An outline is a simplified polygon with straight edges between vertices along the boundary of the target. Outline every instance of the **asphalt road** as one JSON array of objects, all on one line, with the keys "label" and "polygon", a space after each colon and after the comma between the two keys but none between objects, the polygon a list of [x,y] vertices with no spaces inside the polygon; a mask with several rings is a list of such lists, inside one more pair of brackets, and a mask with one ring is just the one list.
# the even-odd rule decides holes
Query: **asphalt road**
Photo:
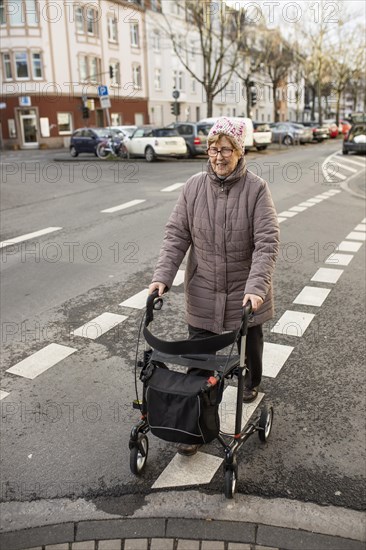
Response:
[{"label": "asphalt road", "polygon": [[[135,396],[134,367],[137,338],[142,310],[119,305],[148,286],[163,235],[164,225],[180,191],[160,191],[186,179],[205,165],[204,158],[192,161],[126,162],[102,162],[88,157],[74,162],[64,152],[5,153],[2,166],[2,243],[47,228],[59,229],[1,248],[2,356],[0,389],[7,394],[2,400],[1,497],[3,501],[70,496],[102,497],[149,493],[153,484],[176,455],[176,447],[151,436],[148,463],[143,476],[137,479],[130,473],[128,442],[130,429],[139,417],[130,405]],[[248,167],[268,180],[279,216],[295,206],[301,209],[281,222],[281,249],[275,276],[276,316],[265,328],[265,342],[294,348],[276,376],[265,376],[261,387],[267,401],[275,406],[275,421],[269,442],[262,446],[254,436],[239,451],[239,493],[288,498],[360,509],[364,506],[364,466],[365,462],[364,395],[365,244],[362,226],[351,241],[361,243],[345,266],[336,255],[330,265],[326,260],[365,217],[364,187],[365,157],[348,156],[348,169],[327,165],[327,159],[341,148],[338,141],[323,144],[248,154]],[[51,343],[73,348],[73,353],[32,379],[6,371]],[[170,339],[185,337],[182,284],[170,291],[156,328]],[[73,335],[72,331],[106,312],[127,316],[125,320],[95,340]],[[272,331],[282,315],[289,310],[315,315],[301,337]],[[321,306],[292,303],[305,286],[330,289]],[[337,282],[328,283],[310,280],[320,267],[343,270]],[[198,488],[211,494],[222,492],[222,468]],[[340,191],[306,208],[297,205],[330,190]],[[215,442],[203,450],[210,456],[222,457],[222,449]],[[110,213],[103,211],[136,200],[144,202]]]}]

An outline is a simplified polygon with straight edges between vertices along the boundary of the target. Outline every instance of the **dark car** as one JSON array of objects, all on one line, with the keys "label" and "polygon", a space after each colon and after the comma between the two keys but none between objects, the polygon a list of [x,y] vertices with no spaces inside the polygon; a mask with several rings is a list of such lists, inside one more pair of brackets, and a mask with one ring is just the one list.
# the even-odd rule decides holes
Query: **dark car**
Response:
[{"label": "dark car", "polygon": [[105,140],[106,137],[112,136],[117,139],[123,139],[123,135],[119,130],[111,128],[85,128],[76,129],[72,135],[70,141],[70,153],[72,157],[77,157],[81,153],[91,153],[97,156],[96,149],[99,143]]},{"label": "dark car", "polygon": [[366,122],[361,122],[352,125],[350,130],[344,138],[342,149],[342,154],[346,155],[350,152],[362,153],[365,154],[366,152]]},{"label": "dark car", "polygon": [[322,126],[318,124],[320,123],[314,122],[303,122],[302,124],[306,127],[311,128],[313,135],[313,141],[320,142],[325,141],[323,140],[329,139],[330,136],[328,127]]},{"label": "dark car", "polygon": [[189,157],[194,157],[198,155],[206,154],[207,146],[207,137],[211,127],[212,127],[212,124],[199,123],[183,122],[169,124],[169,126],[176,129],[180,136],[184,137],[187,147],[187,153]]}]

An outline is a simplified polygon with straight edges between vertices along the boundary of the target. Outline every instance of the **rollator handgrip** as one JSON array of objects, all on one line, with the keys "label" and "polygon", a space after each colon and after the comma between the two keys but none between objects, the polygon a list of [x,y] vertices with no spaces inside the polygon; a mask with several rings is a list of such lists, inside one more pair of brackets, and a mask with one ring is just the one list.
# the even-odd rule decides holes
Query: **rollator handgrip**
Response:
[{"label": "rollator handgrip", "polygon": [[248,301],[245,305],[242,310],[242,319],[240,333],[243,335],[247,334],[249,317],[253,310],[252,308],[252,304],[250,300],[248,300]]},{"label": "rollator handgrip", "polygon": [[161,309],[162,305],[163,305],[163,301],[161,297],[159,299],[159,293],[158,289],[155,289],[148,297],[146,303],[146,309],[145,326],[147,327],[153,320],[153,310],[156,309]]}]

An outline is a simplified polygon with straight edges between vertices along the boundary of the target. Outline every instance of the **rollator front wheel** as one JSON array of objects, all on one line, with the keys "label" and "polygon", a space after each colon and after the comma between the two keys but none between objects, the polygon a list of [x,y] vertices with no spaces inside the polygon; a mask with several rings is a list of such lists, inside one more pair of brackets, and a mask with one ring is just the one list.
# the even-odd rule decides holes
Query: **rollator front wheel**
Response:
[{"label": "rollator front wheel", "polygon": [[225,497],[229,499],[233,498],[236,491],[237,479],[237,470],[235,469],[226,469],[225,472],[224,487]]},{"label": "rollator front wheel", "polygon": [[261,442],[265,443],[268,439],[272,428],[273,420],[273,406],[263,409],[259,421],[259,426],[258,435]]},{"label": "rollator front wheel", "polygon": [[132,473],[136,475],[140,475],[144,469],[146,464],[148,453],[148,449],[149,445],[148,443],[148,439],[146,435],[140,434],[135,444],[130,451],[130,468]]}]

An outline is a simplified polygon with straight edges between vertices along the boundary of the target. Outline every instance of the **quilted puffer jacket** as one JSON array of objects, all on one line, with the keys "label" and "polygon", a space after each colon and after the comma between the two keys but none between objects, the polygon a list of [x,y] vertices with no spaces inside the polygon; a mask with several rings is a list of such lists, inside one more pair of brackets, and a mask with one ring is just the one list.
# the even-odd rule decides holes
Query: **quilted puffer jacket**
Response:
[{"label": "quilted puffer jacket", "polygon": [[193,176],[186,182],[165,228],[165,235],[152,282],[160,281],[170,288],[179,267],[188,249],[189,253],[185,273],[186,320],[190,325],[217,333],[227,330],[236,330],[240,325],[244,293],[257,294],[265,301],[250,320],[250,326],[261,324],[273,317],[274,309],[272,287],[272,277],[279,246],[279,227],[275,209],[267,183],[255,174],[248,171],[243,157],[234,171],[223,181],[215,175],[209,161],[207,171]]}]

